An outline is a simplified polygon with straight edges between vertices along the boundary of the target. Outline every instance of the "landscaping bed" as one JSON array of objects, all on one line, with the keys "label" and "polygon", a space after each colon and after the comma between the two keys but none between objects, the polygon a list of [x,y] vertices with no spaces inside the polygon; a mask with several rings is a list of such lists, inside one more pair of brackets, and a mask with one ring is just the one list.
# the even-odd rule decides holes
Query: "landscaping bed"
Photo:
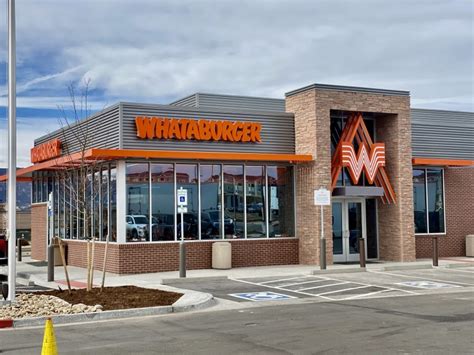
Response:
[{"label": "landscaping bed", "polygon": [[117,287],[105,287],[101,293],[99,288],[94,288],[89,292],[85,289],[73,289],[70,294],[67,290],[57,290],[38,292],[34,293],[44,295],[57,297],[71,304],[83,304],[91,306],[97,305],[101,305],[103,310],[110,310],[136,308],[163,306],[171,305],[179,299],[183,294],[154,289],[143,288],[134,286],[119,286]]},{"label": "landscaping bed", "polygon": [[67,314],[93,313],[111,310],[142,308],[162,306],[169,306],[176,302],[182,295],[181,293],[170,292],[161,290],[142,288],[134,286],[121,286],[117,287],[105,287],[101,293],[99,288],[94,288],[89,292],[85,289],[73,289],[70,294],[67,290],[59,290],[28,292],[22,292],[18,293],[15,304],[0,305],[0,320],[5,319],[15,319],[50,316],[56,315]]}]

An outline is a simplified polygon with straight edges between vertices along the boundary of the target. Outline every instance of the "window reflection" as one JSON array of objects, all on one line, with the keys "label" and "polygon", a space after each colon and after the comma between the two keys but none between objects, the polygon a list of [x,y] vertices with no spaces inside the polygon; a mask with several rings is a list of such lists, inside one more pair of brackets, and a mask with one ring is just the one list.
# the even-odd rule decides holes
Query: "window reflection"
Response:
[{"label": "window reflection", "polygon": [[152,241],[170,241],[175,239],[174,234],[174,169],[173,164],[151,164],[152,198]]},{"label": "window reflection", "polygon": [[127,164],[126,172],[127,192],[127,204],[126,231],[127,241],[144,241],[148,239],[149,219],[148,221],[149,211],[149,179],[148,164]]},{"label": "window reflection", "polygon": [[283,166],[267,166],[268,183],[269,209],[269,237],[289,237],[294,236],[294,202],[293,179],[292,168]]},{"label": "window reflection", "polygon": [[265,174],[263,166],[246,166],[246,199],[247,221],[247,238],[266,238],[266,221],[265,188]]},{"label": "window reflection", "polygon": [[[198,203],[198,179],[197,164],[176,164],[176,174],[177,188],[183,188],[187,190],[188,201],[187,212],[183,214],[184,222],[184,239],[199,239],[199,226]],[[177,231],[178,239],[181,239],[181,214],[177,213]],[[203,226],[202,233],[210,233],[209,229]]]},{"label": "window reflection", "polygon": [[[222,227],[221,223],[222,219],[222,211],[221,207],[222,195],[221,172],[221,165],[200,165],[201,200],[201,239],[217,239],[222,238]],[[229,218],[225,218],[225,227],[226,233],[232,233],[233,231],[232,227],[233,221]]]},{"label": "window reflection", "polygon": [[237,165],[224,165],[224,210],[225,216],[231,220],[233,228],[225,231],[225,238],[244,238],[244,183],[243,166]]},{"label": "window reflection", "polygon": [[425,179],[425,169],[413,169],[413,189],[414,211],[414,217],[415,233],[427,233],[426,207]]},{"label": "window reflection", "polygon": [[427,172],[428,194],[428,209],[429,231],[431,233],[444,233],[445,230],[444,225],[444,212],[443,189],[443,178],[441,169],[428,169]]}]

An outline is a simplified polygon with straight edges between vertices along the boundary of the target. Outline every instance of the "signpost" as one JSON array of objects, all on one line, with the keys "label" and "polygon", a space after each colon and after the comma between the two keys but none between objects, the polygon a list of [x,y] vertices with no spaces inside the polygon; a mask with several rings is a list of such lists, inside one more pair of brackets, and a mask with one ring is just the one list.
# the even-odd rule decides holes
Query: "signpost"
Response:
[{"label": "signpost", "polygon": [[320,266],[321,270],[326,269],[326,240],[324,236],[324,211],[323,207],[331,205],[331,196],[330,191],[325,188],[321,187],[320,189],[314,191],[314,205],[320,206],[321,222],[321,227],[320,250]]},{"label": "signpost", "polygon": [[187,213],[188,197],[187,190],[181,187],[177,190],[177,205],[178,213],[180,213],[181,221],[181,231],[180,246],[179,251],[180,249],[180,255],[179,272],[180,278],[186,278],[186,253],[184,239],[184,213]]}]

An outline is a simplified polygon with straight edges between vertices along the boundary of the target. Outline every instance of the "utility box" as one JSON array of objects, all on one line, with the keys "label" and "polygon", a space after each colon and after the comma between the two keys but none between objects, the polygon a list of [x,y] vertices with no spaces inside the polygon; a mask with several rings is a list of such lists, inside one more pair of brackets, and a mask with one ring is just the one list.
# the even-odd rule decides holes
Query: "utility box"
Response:
[{"label": "utility box", "polygon": [[466,238],[466,256],[470,257],[474,257],[474,234],[472,235],[467,235]]},{"label": "utility box", "polygon": [[232,248],[230,242],[215,242],[212,246],[212,268],[217,269],[230,269],[232,266]]}]

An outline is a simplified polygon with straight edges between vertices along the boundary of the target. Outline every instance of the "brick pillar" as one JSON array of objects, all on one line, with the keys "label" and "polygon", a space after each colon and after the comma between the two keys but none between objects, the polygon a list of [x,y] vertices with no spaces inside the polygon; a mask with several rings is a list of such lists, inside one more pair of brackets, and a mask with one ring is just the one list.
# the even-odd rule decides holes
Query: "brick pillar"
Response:
[{"label": "brick pillar", "polygon": [[35,260],[46,260],[47,223],[47,203],[41,204],[33,204],[31,207],[31,258]]},{"label": "brick pillar", "polygon": [[377,141],[385,143],[386,151],[386,169],[397,198],[396,204],[386,205],[378,203],[379,249],[379,259],[394,261],[414,261],[416,252],[414,233],[413,194],[411,151],[411,128],[409,106],[405,109],[401,108],[397,114],[388,114],[376,119]]},{"label": "brick pillar", "polygon": [[[330,188],[330,130],[329,109],[316,107],[316,90],[308,90],[286,98],[286,111],[295,114],[296,154],[311,154],[315,160],[309,164],[299,165],[296,170],[296,177],[297,191],[296,195],[297,217],[297,236],[299,240],[299,258],[301,264],[319,264],[319,249],[321,224],[320,207],[313,205],[313,191],[321,187]],[[326,206],[324,211],[325,215],[325,236],[327,240],[327,263],[332,264],[332,241],[331,210],[330,206]]]}]

